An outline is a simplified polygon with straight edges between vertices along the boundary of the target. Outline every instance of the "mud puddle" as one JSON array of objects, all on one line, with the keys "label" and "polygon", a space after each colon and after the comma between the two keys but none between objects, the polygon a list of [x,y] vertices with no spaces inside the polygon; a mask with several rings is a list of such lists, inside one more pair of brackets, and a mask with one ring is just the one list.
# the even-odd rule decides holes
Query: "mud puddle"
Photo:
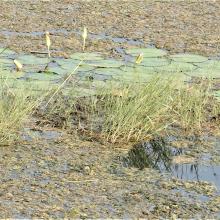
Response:
[{"label": "mud puddle", "polygon": [[[169,173],[171,176],[184,181],[207,182],[213,185],[217,188],[218,194],[220,191],[220,164],[213,164],[211,160],[212,156],[210,153],[203,153],[199,158],[194,158],[189,154],[190,150],[187,148],[177,148],[173,147],[167,142],[161,138],[157,138],[147,142],[145,142],[134,145],[125,158],[123,158],[124,166],[129,167],[135,167],[141,170],[145,168],[153,168],[158,170],[162,173]],[[219,142],[216,143],[219,144]]]},{"label": "mud puddle", "polygon": [[182,180],[190,180],[199,182],[204,181],[210,182],[216,186],[219,192],[220,192],[220,165],[216,165],[208,164],[210,165],[192,164],[173,164],[171,168],[172,170],[172,175]]}]

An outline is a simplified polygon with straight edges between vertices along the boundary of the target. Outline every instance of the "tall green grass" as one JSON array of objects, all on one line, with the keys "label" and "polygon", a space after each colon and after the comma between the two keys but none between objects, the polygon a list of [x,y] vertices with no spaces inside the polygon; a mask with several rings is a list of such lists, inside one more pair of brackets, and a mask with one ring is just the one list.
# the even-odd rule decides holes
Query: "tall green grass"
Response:
[{"label": "tall green grass", "polygon": [[38,101],[38,97],[33,95],[33,93],[30,87],[24,87],[21,83],[19,88],[12,88],[12,80],[4,78],[0,78],[0,145],[8,145],[13,143],[20,138],[20,134],[24,125],[27,121],[30,115],[33,113],[34,109],[37,105]]},{"label": "tall green grass", "polygon": [[88,134],[98,136],[112,142],[123,141],[127,142],[130,141],[144,139],[151,135],[160,133],[175,126],[188,131],[195,132],[202,130],[202,124],[206,122],[208,116],[214,112],[220,112],[218,102],[214,100],[211,94],[210,86],[206,84],[191,85],[183,83],[177,83],[178,79],[166,79],[159,77],[155,77],[147,83],[143,84],[139,83],[128,83],[130,84],[111,82],[96,92],[96,95],[77,99],[74,95],[74,86],[67,99],[62,96],[48,106],[46,117],[54,122],[60,121],[63,127],[72,130],[84,131]]}]

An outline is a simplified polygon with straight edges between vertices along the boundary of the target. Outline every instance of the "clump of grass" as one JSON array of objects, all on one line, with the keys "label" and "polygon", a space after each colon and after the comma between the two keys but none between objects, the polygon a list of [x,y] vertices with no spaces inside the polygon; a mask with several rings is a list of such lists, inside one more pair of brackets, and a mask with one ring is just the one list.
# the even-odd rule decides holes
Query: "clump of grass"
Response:
[{"label": "clump of grass", "polygon": [[174,95],[174,99],[170,108],[173,122],[174,124],[178,125],[187,130],[197,130],[201,129],[202,123],[204,123],[207,118],[208,114],[207,110],[210,106],[213,110],[216,108],[217,104],[214,100],[210,93],[211,89],[211,85],[208,83],[209,84],[199,83],[201,84],[191,86],[189,85],[183,85],[176,91]]},{"label": "clump of grass", "polygon": [[136,83],[110,83],[103,88],[96,92],[96,95],[77,98],[73,88],[67,99],[62,96],[49,105],[47,109],[46,118],[54,122],[59,119],[62,126],[71,130],[77,130],[84,131],[88,134],[98,136],[112,142],[121,141],[130,141],[143,139],[155,134],[160,134],[168,128],[175,126],[193,132],[199,131],[202,124],[206,121],[208,116],[218,109],[219,112],[219,105],[210,94],[210,87],[202,84],[196,85],[182,84],[184,83],[177,84],[175,79],[167,79],[156,77],[144,84]]},{"label": "clump of grass", "polygon": [[20,87],[20,88],[15,90],[15,89],[10,88],[7,79],[3,79],[0,79],[0,145],[8,145],[12,143],[17,140],[18,140],[19,136],[19,132],[21,131],[22,127],[26,121],[28,117],[32,114],[33,110],[36,105],[36,99],[32,99],[30,93],[28,89],[24,87],[24,88]]},{"label": "clump of grass", "polygon": [[173,84],[169,82],[169,83],[156,77],[149,82],[143,85],[134,83],[129,85],[120,85],[118,90],[115,86],[110,87],[110,92],[106,91],[102,98],[102,108],[99,112],[104,112],[103,128],[102,131],[105,135],[107,139],[113,142],[117,141],[117,139],[123,139],[127,141],[131,139],[138,140],[144,136],[146,137],[151,134],[159,132],[167,127],[168,123],[165,123],[169,109],[169,104],[172,100]]}]

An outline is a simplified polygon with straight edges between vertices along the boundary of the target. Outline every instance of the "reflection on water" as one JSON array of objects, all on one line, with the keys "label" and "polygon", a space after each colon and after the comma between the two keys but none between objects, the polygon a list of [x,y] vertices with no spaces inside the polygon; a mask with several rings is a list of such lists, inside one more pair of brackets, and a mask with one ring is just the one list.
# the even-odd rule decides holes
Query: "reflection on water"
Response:
[{"label": "reflection on water", "polygon": [[209,166],[198,164],[176,164],[172,165],[172,174],[176,177],[180,179],[185,180],[202,181],[207,181],[213,183],[220,191],[220,165],[207,165]]},{"label": "reflection on water", "polygon": [[[183,180],[202,181],[206,181],[211,183],[215,185],[220,192],[220,165],[213,165],[211,164],[205,165],[197,163],[175,164],[172,163],[172,156],[180,155],[184,153],[181,148],[173,148],[168,145],[164,139],[160,138],[156,138],[148,142],[140,143],[136,145],[129,151],[127,157],[123,159],[125,166],[130,167],[136,167],[142,170],[147,167],[149,167],[157,169],[161,172],[170,172],[174,176],[178,178]],[[208,162],[207,160],[203,160],[204,154],[201,160]],[[211,158],[208,153],[209,157],[205,158]]]},{"label": "reflection on water", "polygon": [[171,149],[167,148],[164,139],[160,138],[155,138],[148,142],[141,143],[136,145],[129,151],[128,155],[125,159],[124,157],[124,162],[126,166],[131,166],[136,167],[140,169],[144,169],[146,167],[151,167],[160,170],[170,170],[171,164],[171,157],[172,153]]}]

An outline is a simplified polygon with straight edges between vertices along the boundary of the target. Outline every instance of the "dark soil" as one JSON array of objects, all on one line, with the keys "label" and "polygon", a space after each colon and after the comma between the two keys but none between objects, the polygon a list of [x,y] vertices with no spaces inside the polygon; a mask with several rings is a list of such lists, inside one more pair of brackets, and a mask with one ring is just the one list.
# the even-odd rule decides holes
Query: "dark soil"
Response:
[{"label": "dark soil", "polygon": [[215,189],[209,183],[189,181],[182,181],[160,173],[154,169],[146,168],[142,170],[124,167],[120,159],[124,155],[126,155],[130,147],[122,146],[118,147],[107,144],[103,145],[93,142],[80,140],[74,136],[69,136],[56,130],[50,131],[32,131],[32,135],[26,136],[26,141],[14,147],[1,147],[0,160],[0,173],[1,177],[0,184],[0,214],[1,218],[62,218],[66,217],[75,218],[139,218],[178,217],[180,218],[201,217],[205,218],[216,217],[220,209],[219,202],[219,197],[216,193]]}]

